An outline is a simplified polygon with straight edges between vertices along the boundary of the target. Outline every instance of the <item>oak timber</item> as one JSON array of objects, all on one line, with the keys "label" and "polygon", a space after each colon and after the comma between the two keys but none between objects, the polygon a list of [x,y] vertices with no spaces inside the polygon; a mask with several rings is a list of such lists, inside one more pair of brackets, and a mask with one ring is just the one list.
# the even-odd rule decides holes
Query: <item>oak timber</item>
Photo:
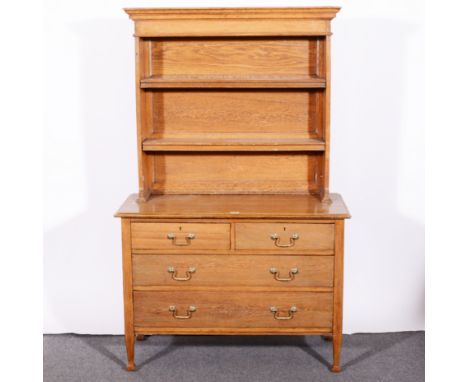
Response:
[{"label": "oak timber", "polygon": [[[287,328],[291,327],[326,328],[330,331],[332,324],[332,293],[277,292],[239,292],[234,294],[229,292],[185,291],[174,290],[170,292],[156,292],[134,291],[134,304],[135,326],[143,327],[184,328],[240,328],[244,327],[253,328]],[[289,309],[293,306],[297,306],[297,312],[291,320],[276,320],[270,309],[272,305],[277,307],[281,316],[287,316]],[[169,309],[170,306],[175,306],[179,315],[186,315],[189,307],[193,306],[197,309],[193,313],[191,319],[175,319]]]},{"label": "oak timber", "polygon": [[125,337],[129,370],[135,370],[134,354],[135,338],[142,341],[149,334],[256,335],[324,335],[333,339],[333,371],[340,371],[343,292],[343,248],[344,222],[350,215],[340,195],[329,193],[330,165],[331,21],[340,9],[336,7],[296,8],[125,9],[134,23],[136,72],[135,77],[137,120],[138,194],[131,195],[114,216],[122,219],[122,252],[124,287]]},{"label": "oak timber", "polygon": [[325,88],[325,80],[320,78],[269,78],[265,79],[257,78],[252,79],[238,78],[223,79],[215,78],[207,78],[203,79],[198,76],[191,78],[184,77],[162,78],[156,78],[152,77],[141,79],[141,88],[151,88],[155,89],[160,88],[239,88],[243,89],[248,88],[258,88],[260,89],[267,88]]},{"label": "oak timber", "polygon": [[325,147],[325,143],[319,139],[309,139],[305,138],[299,139],[288,138],[280,139],[244,139],[240,138],[234,139],[225,138],[227,139],[206,138],[195,141],[185,138],[170,138],[154,139],[148,138],[143,141],[143,151],[151,152],[154,151],[201,151],[205,152],[214,151],[220,151],[224,152],[229,151],[290,151],[324,151]]},{"label": "oak timber", "polygon": [[[187,254],[178,256],[146,254],[148,255],[133,255],[133,279],[134,287],[145,286],[170,286],[180,288],[198,286],[263,286],[281,288],[310,287],[333,287],[333,264],[334,260],[332,256],[297,256],[273,255],[256,257],[233,255],[228,256],[210,255],[197,255]],[[289,279],[291,269],[297,269],[297,274],[289,281],[278,281],[272,273],[270,268],[276,268],[278,272],[278,278]],[[194,271],[188,280],[175,280],[172,274],[168,272],[168,267],[173,267],[176,273],[176,277],[186,278],[187,272],[191,267]]]},{"label": "oak timber", "polygon": [[339,194],[330,194],[331,203],[323,203],[317,196],[311,195],[187,195],[162,195],[152,196],[147,202],[139,202],[137,193],[128,197],[115,216],[119,217],[148,218],[255,218],[262,219],[266,218],[311,219],[346,219],[351,217],[342,198]]}]

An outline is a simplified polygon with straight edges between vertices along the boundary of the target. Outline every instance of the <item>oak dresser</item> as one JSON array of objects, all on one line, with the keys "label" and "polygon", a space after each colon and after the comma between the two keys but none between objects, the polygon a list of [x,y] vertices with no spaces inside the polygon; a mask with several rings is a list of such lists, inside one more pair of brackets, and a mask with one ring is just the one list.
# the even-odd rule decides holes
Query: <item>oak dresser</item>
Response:
[{"label": "oak dresser", "polygon": [[321,335],[333,341],[332,371],[340,371],[340,353],[342,334],[344,220],[350,217],[342,198],[329,192],[330,126],[330,23],[340,8],[321,7],[317,8],[162,9],[125,9],[135,23],[137,134],[139,193],[130,196],[116,214],[122,222],[125,331],[129,370],[135,370],[134,355],[135,340],[153,334],[300,335]]}]

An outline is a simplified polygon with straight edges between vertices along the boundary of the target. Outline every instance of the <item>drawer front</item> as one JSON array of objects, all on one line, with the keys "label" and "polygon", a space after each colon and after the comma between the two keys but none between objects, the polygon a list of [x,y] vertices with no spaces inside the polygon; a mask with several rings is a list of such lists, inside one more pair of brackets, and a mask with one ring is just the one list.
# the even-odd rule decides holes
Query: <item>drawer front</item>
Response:
[{"label": "drawer front", "polygon": [[230,248],[230,223],[219,224],[203,223],[163,223],[141,222],[133,222],[131,226],[132,244],[133,249],[182,250],[228,249]]},{"label": "drawer front", "polygon": [[333,253],[334,247],[334,224],[299,224],[277,223],[237,223],[235,227],[236,237],[236,249],[241,250],[268,250],[280,252],[293,251],[291,252],[314,251],[328,253]]},{"label": "drawer front", "polygon": [[160,285],[181,286],[193,285],[198,286],[236,286],[307,287],[333,287],[333,256],[306,256],[260,255],[256,256],[236,255],[143,255],[133,255],[133,286],[156,286]]},{"label": "drawer front", "polygon": [[149,291],[134,291],[134,326],[140,327],[154,328],[158,327],[171,328],[316,328],[331,330],[332,322],[333,293],[289,292],[242,292],[184,291],[157,292]]}]

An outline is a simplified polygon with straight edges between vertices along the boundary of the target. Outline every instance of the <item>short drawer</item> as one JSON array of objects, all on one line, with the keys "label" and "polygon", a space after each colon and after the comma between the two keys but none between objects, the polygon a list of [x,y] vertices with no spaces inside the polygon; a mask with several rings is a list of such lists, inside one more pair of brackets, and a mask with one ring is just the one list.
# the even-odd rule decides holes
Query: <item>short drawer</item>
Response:
[{"label": "short drawer", "polygon": [[334,224],[312,224],[266,223],[237,223],[235,227],[236,237],[236,241],[235,245],[237,250],[265,250],[283,252],[289,251],[298,252],[313,251],[329,253],[333,253],[334,247]]},{"label": "short drawer", "polygon": [[131,226],[132,246],[133,249],[175,250],[196,250],[219,249],[230,249],[230,223],[219,224],[203,223],[168,223],[146,222],[133,222]]},{"label": "short drawer", "polygon": [[134,326],[139,327],[155,328],[159,327],[170,328],[313,328],[323,328],[325,332],[331,330],[332,322],[333,294],[329,293],[293,292],[252,292],[200,291],[134,291]]},{"label": "short drawer", "polygon": [[162,285],[185,286],[189,285],[200,286],[242,286],[295,287],[333,287],[333,268],[334,260],[333,256],[304,256],[260,255],[256,256],[234,255],[143,255],[133,255],[133,286],[155,286]]}]

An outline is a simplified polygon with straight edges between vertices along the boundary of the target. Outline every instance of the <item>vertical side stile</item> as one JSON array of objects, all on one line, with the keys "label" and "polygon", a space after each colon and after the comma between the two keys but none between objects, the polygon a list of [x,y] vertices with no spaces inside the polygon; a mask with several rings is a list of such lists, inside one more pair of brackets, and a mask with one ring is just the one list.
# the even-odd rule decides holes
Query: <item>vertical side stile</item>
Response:
[{"label": "vertical side stile", "polygon": [[135,36],[135,58],[136,62],[135,66],[136,72],[135,78],[136,86],[136,102],[137,124],[138,163],[139,173],[139,195],[142,200],[147,200],[151,194],[153,179],[153,170],[152,172],[153,162],[151,156],[142,151],[143,141],[148,135],[148,127],[151,126],[151,119],[148,118],[148,108],[149,96],[140,86],[140,80],[148,75],[148,43],[141,38]]},{"label": "vertical side stile", "polygon": [[331,35],[327,35],[325,38],[325,50],[324,54],[325,62],[325,73],[326,85],[325,92],[324,119],[324,135],[325,145],[324,160],[323,164],[324,168],[323,174],[322,201],[329,201],[329,182],[330,170],[329,166],[330,154],[330,112],[331,90]]}]

